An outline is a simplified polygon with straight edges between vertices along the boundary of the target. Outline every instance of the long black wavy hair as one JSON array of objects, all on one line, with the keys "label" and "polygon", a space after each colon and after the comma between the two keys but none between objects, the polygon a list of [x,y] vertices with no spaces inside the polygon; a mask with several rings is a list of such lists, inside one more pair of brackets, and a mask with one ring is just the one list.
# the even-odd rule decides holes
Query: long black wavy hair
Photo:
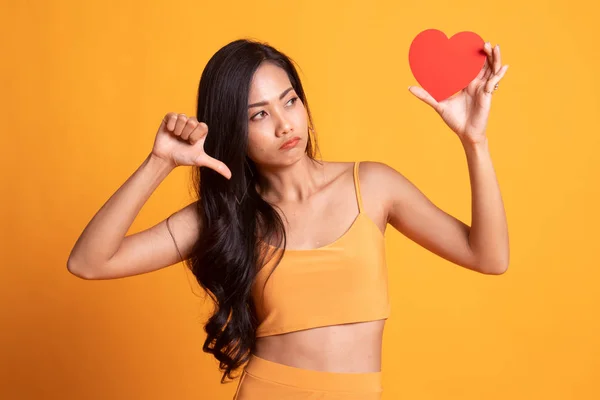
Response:
[{"label": "long black wavy hair", "polygon": [[[251,293],[257,270],[276,255],[267,250],[266,242],[278,242],[277,248],[285,249],[286,238],[283,222],[273,205],[265,201],[256,190],[259,175],[255,163],[247,156],[248,140],[248,96],[252,79],[261,62],[270,62],[282,68],[287,74],[293,88],[307,110],[308,126],[308,142],[305,152],[311,160],[316,161],[314,155],[318,148],[312,119],[301,81],[291,59],[268,44],[246,39],[240,39],[227,44],[216,52],[207,64],[200,79],[197,102],[197,119],[206,123],[210,130],[203,147],[207,154],[225,163],[233,173],[230,181],[208,167],[192,167],[192,181],[198,200],[198,212],[203,220],[203,231],[185,264],[192,272],[200,285],[210,297],[215,307],[214,312],[208,319],[204,327],[207,336],[202,350],[213,355],[219,362],[219,368],[223,373],[220,383],[226,383],[225,378],[236,379],[231,373],[247,362],[257,340],[255,334],[258,323]],[[284,255],[280,250],[275,267]]]}]

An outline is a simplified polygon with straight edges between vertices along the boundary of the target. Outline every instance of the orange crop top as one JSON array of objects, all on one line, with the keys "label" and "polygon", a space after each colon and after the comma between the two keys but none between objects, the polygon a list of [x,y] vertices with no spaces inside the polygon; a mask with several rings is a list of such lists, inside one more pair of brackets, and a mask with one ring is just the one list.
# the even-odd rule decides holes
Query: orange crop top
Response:
[{"label": "orange crop top", "polygon": [[[258,271],[252,290],[252,294],[259,322],[256,333],[256,337],[268,336],[317,327],[357,322],[370,321],[388,318],[391,310],[388,293],[388,286],[384,236],[374,222],[364,213],[360,192],[357,161],[354,167],[354,181],[359,213],[349,229],[342,236],[332,243],[316,249],[302,250],[287,249],[279,265],[270,273],[278,257],[278,255]],[[265,287],[265,280],[271,274]]]}]

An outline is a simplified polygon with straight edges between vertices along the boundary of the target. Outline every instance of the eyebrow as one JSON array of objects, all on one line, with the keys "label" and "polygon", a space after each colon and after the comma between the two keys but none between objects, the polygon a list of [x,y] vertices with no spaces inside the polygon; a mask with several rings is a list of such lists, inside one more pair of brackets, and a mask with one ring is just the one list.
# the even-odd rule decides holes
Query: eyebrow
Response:
[{"label": "eyebrow", "polygon": [[[260,106],[264,106],[268,104],[268,102],[264,101],[260,102],[259,102],[248,105],[248,108],[256,107]],[[279,97],[280,100],[284,98],[287,93],[291,90],[293,90],[293,87],[290,87],[284,91]]]}]

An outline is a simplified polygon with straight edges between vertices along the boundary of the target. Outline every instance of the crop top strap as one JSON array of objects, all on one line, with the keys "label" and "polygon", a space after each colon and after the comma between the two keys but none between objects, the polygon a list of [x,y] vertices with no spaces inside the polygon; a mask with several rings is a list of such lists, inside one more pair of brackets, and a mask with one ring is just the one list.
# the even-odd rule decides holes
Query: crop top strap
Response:
[{"label": "crop top strap", "polygon": [[359,209],[359,213],[363,213],[363,208],[361,195],[360,188],[358,172],[359,165],[360,161],[356,161],[354,167],[354,178],[355,190]]}]

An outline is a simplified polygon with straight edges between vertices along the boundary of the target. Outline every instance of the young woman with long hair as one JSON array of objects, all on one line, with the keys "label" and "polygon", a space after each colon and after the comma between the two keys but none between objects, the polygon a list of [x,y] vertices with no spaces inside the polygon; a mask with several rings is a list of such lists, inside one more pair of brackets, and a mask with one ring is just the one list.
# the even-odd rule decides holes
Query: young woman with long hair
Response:
[{"label": "young woman with long hair", "polygon": [[[350,399],[379,399],[383,389],[381,379],[381,349],[384,324],[390,313],[385,257],[384,234],[388,224],[430,251],[454,263],[484,274],[502,274],[508,266],[509,248],[504,209],[487,147],[485,132],[492,94],[507,68],[501,66],[499,48],[484,45],[488,58],[479,76],[459,94],[438,103],[423,88],[411,87],[411,92],[434,109],[461,140],[466,153],[472,185],[473,217],[470,227],[436,207],[400,173],[381,162],[327,162],[316,159],[317,144],[306,94],[291,58],[269,45],[251,40],[235,40],[217,51],[205,67],[199,85],[196,117],[168,112],[160,124],[152,151],[130,178],[115,192],[90,221],[75,244],[67,264],[70,272],[84,279],[111,279],[146,273],[183,261],[215,304],[215,310],[205,324],[206,338],[203,349],[219,360],[223,381],[240,377],[235,399],[293,398]],[[142,207],[164,178],[177,166],[192,166],[197,200],[147,230],[125,236]],[[240,376],[232,374],[243,366]]]}]

